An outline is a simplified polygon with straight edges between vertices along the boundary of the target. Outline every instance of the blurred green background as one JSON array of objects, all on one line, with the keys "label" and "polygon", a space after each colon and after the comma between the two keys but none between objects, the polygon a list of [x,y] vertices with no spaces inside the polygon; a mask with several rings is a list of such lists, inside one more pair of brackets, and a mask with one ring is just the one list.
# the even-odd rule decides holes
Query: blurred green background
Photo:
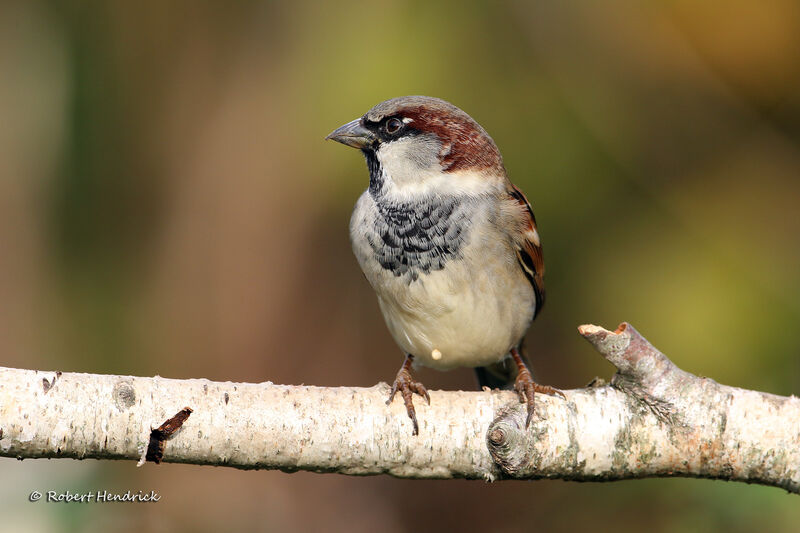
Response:
[{"label": "blurred green background", "polygon": [[[0,365],[38,369],[305,384],[367,386],[392,378],[403,358],[387,333],[373,295],[349,249],[348,222],[352,206],[368,180],[360,155],[322,138],[383,99],[408,94],[438,95],[465,109],[488,130],[500,147],[510,174],[534,205],[545,249],[548,303],[528,336],[535,372],[541,382],[572,389],[613,371],[575,332],[585,321],[611,327],[628,320],[684,369],[732,385],[787,395],[800,392],[800,238],[800,5],[795,0],[706,2],[397,2],[2,2],[0,18]],[[800,500],[777,489],[710,481],[675,479],[602,483],[414,481],[169,465],[137,469],[129,462],[1,460],[0,515],[6,531],[152,531],[285,530],[415,531],[429,529],[676,531],[798,531]],[[31,490],[156,490],[163,498],[157,504],[32,504],[26,497]],[[446,373],[424,370],[417,374],[429,388],[474,388],[470,369]]]}]

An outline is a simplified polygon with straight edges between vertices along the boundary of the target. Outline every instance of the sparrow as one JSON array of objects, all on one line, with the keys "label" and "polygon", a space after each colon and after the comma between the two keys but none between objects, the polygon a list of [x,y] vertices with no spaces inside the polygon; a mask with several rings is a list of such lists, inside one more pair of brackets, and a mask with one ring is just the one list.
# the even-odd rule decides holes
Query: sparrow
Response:
[{"label": "sparrow", "polygon": [[349,224],[353,251],[366,278],[375,291],[387,327],[406,357],[393,383],[387,405],[400,393],[413,426],[413,435],[420,434],[412,394],[431,400],[425,386],[412,378],[411,369],[419,365],[441,370],[475,366],[480,385],[500,386],[513,381],[521,403],[527,402],[527,427],[534,412],[534,392],[564,396],[560,390],[535,383],[521,352],[522,339],[545,301],[542,247],[533,211],[523,192],[509,181],[499,149],[484,129],[464,111],[441,99],[423,96],[405,96],[380,102],[361,117],[338,128],[325,138],[362,150],[369,173],[369,186],[357,201]]}]

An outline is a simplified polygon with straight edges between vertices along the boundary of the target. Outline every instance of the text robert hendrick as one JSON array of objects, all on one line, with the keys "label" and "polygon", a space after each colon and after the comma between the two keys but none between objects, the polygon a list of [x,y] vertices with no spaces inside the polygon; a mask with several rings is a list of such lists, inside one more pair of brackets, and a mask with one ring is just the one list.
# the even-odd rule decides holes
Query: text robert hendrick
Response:
[{"label": "text robert hendrick", "polygon": [[78,503],[90,503],[95,502],[99,503],[120,502],[142,502],[144,503],[160,501],[161,496],[154,491],[145,492],[143,491],[127,491],[123,493],[117,493],[103,490],[88,492],[74,492],[66,491],[62,492],[52,491],[47,491],[44,495],[38,491],[30,492],[29,499],[32,503],[43,499],[47,502]]}]

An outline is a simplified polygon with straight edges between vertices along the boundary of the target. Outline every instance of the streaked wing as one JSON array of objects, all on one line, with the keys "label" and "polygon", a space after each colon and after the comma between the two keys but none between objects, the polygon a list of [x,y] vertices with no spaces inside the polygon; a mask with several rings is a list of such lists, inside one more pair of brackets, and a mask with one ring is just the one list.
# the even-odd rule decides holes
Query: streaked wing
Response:
[{"label": "streaked wing", "polygon": [[534,318],[538,315],[544,303],[545,297],[545,292],[543,280],[544,267],[541,243],[538,233],[534,213],[524,194],[515,186],[511,183],[511,188],[508,192],[511,197],[523,207],[526,217],[522,225],[522,236],[517,242],[517,256],[519,263],[532,286],[535,294],[536,304]]}]

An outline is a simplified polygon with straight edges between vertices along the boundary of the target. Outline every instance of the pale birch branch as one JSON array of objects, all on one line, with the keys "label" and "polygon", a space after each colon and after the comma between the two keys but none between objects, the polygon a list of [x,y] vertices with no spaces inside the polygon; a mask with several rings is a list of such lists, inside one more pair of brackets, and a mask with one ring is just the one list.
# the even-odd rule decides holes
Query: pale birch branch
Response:
[{"label": "pale birch branch", "polygon": [[618,370],[611,383],[566,392],[567,399],[536,395],[536,414],[528,430],[524,429],[525,411],[514,394],[506,391],[460,392],[432,391],[430,407],[415,398],[421,433],[415,437],[401,401],[385,406],[389,390],[385,383],[369,388],[291,386],[88,374],[47,372],[0,368],[0,456],[23,458],[58,457],[108,459],[140,459],[153,430],[186,406],[193,410],[181,428],[165,443],[163,461],[247,468],[318,471],[360,475],[383,473],[407,478],[554,478],[598,481],[657,476],[685,476],[728,479],[777,486],[800,493],[800,400],[725,386],[681,371],[626,323],[613,333],[596,326],[582,326],[579,330]]}]

